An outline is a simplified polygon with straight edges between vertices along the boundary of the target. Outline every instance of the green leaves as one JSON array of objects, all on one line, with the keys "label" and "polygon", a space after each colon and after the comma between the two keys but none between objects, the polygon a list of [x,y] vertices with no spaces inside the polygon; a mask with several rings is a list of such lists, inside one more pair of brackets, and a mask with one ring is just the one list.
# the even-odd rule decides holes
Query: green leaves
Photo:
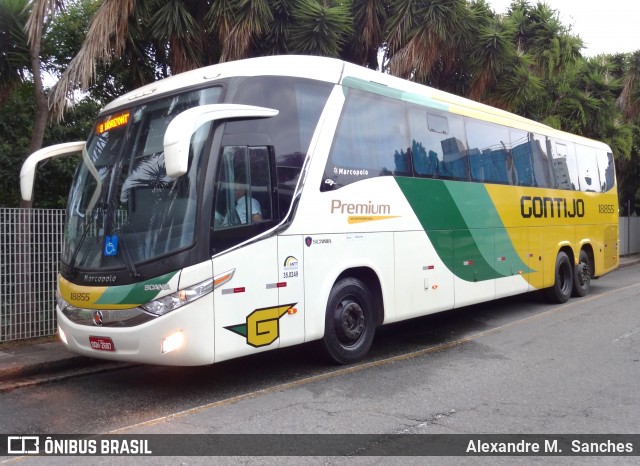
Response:
[{"label": "green leaves", "polygon": [[[44,30],[41,52],[42,68],[60,80],[49,97],[60,117],[78,89],[102,103],[153,80],[204,65],[261,55],[296,53],[337,57],[497,106],[561,129],[609,142],[617,156],[638,164],[640,141],[640,52],[587,59],[581,56],[582,40],[560,21],[558,13],[540,1],[514,0],[506,14],[498,16],[484,0],[67,0],[0,0],[0,103],[22,84],[33,80],[25,27],[31,11],[31,28]],[[12,121],[0,122],[16,135],[23,132],[10,129]],[[0,141],[0,151],[9,148]]]},{"label": "green leaves", "polygon": [[292,11],[295,18],[290,29],[290,40],[289,51],[295,53],[335,57],[339,57],[343,45],[347,40],[349,35],[353,32],[351,15],[349,2],[340,2],[335,5],[331,2],[324,3],[313,0],[299,0]]},{"label": "green leaves", "polygon": [[9,94],[25,77],[25,71],[30,66],[28,41],[24,28],[28,15],[27,0],[0,0],[0,104]]}]

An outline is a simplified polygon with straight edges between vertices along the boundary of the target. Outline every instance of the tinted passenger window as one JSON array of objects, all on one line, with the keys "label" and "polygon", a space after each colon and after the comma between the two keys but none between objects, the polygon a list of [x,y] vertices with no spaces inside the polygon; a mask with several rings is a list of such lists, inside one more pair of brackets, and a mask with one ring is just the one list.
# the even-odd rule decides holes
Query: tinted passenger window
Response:
[{"label": "tinted passenger window", "polygon": [[215,186],[215,195],[216,203],[213,215],[213,231],[258,223],[272,218],[271,209],[271,185],[268,147],[226,146],[220,158],[220,163]]},{"label": "tinted passenger window", "polygon": [[321,114],[332,88],[330,84],[306,79],[283,77],[261,77],[243,78],[235,95],[230,95],[226,98],[229,102],[260,106],[279,110],[279,114],[271,118],[228,122],[224,133],[231,134],[246,133],[267,135],[275,151],[277,184],[279,189],[279,214],[282,218],[289,209],[294,191],[313,135]]},{"label": "tinted passenger window", "polygon": [[466,156],[466,146],[464,142],[464,130],[462,118],[456,115],[441,115],[426,111],[424,108],[410,107],[408,112],[414,173],[419,176],[436,177],[442,178],[468,180],[468,170]]},{"label": "tinted passenger window", "polygon": [[543,136],[537,135],[533,135],[533,164],[536,186],[541,187],[554,187],[554,179],[551,170],[552,165],[549,155],[550,140]]},{"label": "tinted passenger window", "polygon": [[542,136],[520,130],[510,129],[511,145],[511,152],[514,170],[514,184],[521,186],[546,187],[550,187],[553,185],[550,170],[550,163],[547,155],[546,138]]},{"label": "tinted passenger window", "polygon": [[615,180],[615,174],[613,157],[613,153],[607,153],[605,150],[597,149],[597,160],[601,186],[601,192],[605,192],[609,190],[614,186]]},{"label": "tinted passenger window", "polygon": [[556,141],[553,143],[552,162],[553,170],[556,181],[556,187],[569,190],[580,190],[578,171],[576,162],[574,145],[571,143]]},{"label": "tinted passenger window", "polygon": [[511,183],[511,165],[510,154],[507,147],[510,142],[508,129],[503,126],[472,119],[465,119],[466,134],[469,147],[469,162],[472,181],[507,184]]},{"label": "tinted passenger window", "polygon": [[405,116],[405,107],[403,102],[356,90],[349,89],[326,168],[321,190],[335,189],[366,178],[389,175],[407,175],[411,173],[410,160],[410,147]]},{"label": "tinted passenger window", "polygon": [[579,144],[575,145],[577,156],[578,168],[580,188],[582,191],[597,192],[601,191],[597,160],[595,149]]}]

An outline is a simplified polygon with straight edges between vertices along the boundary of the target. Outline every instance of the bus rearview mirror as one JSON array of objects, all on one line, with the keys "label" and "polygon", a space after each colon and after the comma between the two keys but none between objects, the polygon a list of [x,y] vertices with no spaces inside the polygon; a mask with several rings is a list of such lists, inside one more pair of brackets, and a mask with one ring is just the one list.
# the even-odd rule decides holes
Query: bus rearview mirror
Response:
[{"label": "bus rearview mirror", "polygon": [[50,158],[82,152],[85,146],[85,141],[72,142],[59,144],[41,149],[31,154],[23,163],[20,173],[20,182],[21,196],[24,201],[32,201],[33,195],[33,189],[36,169],[39,162]]},{"label": "bus rearview mirror", "polygon": [[278,110],[268,108],[235,104],[212,104],[200,106],[186,110],[175,117],[168,126],[164,136],[164,143],[165,165],[167,175],[173,178],[177,178],[187,173],[188,168],[189,148],[192,135],[200,126],[211,121],[244,118],[266,118],[275,116],[279,113]]}]

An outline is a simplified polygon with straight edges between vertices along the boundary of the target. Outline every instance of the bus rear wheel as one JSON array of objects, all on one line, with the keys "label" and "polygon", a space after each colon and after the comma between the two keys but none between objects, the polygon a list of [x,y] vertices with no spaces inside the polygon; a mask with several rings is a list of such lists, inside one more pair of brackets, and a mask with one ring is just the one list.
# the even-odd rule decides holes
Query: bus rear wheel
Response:
[{"label": "bus rear wheel", "polygon": [[330,359],[339,364],[348,364],[356,362],[364,357],[368,351],[372,343],[375,330],[375,314],[370,291],[362,281],[354,278],[344,278],[335,283],[331,291],[327,305],[323,343],[325,350]]},{"label": "bus rear wheel", "polygon": [[579,297],[585,296],[589,293],[592,273],[592,268],[590,256],[585,250],[580,250],[579,259],[578,263],[575,267],[574,272],[573,295]]},{"label": "bus rear wheel", "polygon": [[554,282],[553,286],[544,290],[545,297],[549,302],[561,304],[567,302],[572,293],[574,278],[574,268],[568,255],[565,252],[561,251],[557,255],[554,272]]}]

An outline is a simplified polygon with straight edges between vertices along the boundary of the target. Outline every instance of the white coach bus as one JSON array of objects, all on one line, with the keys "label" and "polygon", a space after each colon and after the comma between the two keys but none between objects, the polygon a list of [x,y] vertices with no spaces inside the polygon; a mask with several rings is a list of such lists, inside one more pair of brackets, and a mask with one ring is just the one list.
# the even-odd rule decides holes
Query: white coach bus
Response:
[{"label": "white coach bus", "polygon": [[25,162],[21,176],[23,198],[31,199],[37,161],[73,152],[83,153],[68,199],[66,231],[59,278],[57,315],[60,336],[72,352],[100,358],[170,365],[202,365],[318,339],[337,363],[350,363],[365,357],[378,325],[540,289],[556,303],[588,293],[592,279],[613,270],[618,264],[618,206],[612,151],[604,144],[561,132],[504,111],[334,59],[297,56],[277,56],[231,62],[191,71],[142,87],[115,100],[102,110],[88,141],[64,144],[39,150]]}]

